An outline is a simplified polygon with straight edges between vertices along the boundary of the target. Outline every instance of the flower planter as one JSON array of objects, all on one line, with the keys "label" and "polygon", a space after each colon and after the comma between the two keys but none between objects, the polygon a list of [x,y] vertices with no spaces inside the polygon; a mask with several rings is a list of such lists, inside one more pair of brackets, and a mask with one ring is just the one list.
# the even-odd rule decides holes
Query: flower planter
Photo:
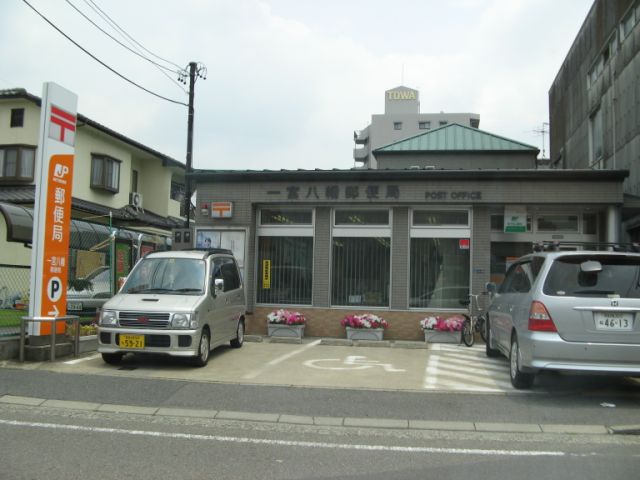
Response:
[{"label": "flower planter", "polygon": [[357,328],[345,327],[346,329],[347,339],[354,340],[383,340],[384,328]]},{"label": "flower planter", "polygon": [[461,331],[448,331],[428,330],[424,330],[425,342],[430,343],[440,343],[459,344],[461,341]]},{"label": "flower planter", "polygon": [[271,337],[283,337],[302,338],[304,334],[305,325],[295,325],[279,324],[275,324],[267,323],[268,331],[268,335]]}]

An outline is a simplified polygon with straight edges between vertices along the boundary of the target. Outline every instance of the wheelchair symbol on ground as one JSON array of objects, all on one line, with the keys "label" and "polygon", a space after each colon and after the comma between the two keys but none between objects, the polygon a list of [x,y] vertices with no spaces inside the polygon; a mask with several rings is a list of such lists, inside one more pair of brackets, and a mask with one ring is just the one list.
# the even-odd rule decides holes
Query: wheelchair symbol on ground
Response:
[{"label": "wheelchair symbol on ground", "polygon": [[338,371],[363,370],[378,367],[382,368],[387,372],[405,372],[405,369],[397,369],[392,364],[382,363],[376,360],[371,360],[364,356],[355,356],[347,356],[344,360],[339,358],[321,359],[314,359],[306,361],[303,364],[308,367],[317,369]]}]

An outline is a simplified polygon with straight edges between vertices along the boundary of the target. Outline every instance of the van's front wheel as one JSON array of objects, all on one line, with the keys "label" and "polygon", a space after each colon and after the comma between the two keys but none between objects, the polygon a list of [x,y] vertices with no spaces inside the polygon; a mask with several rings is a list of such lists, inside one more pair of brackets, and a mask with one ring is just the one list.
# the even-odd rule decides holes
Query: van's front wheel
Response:
[{"label": "van's front wheel", "polygon": [[210,353],[210,340],[208,330],[203,330],[201,338],[199,344],[198,353],[193,360],[193,364],[198,367],[203,367],[207,365],[209,359]]},{"label": "van's front wheel", "polygon": [[102,353],[102,357],[104,362],[110,365],[119,365],[121,362],[123,357],[123,353]]}]

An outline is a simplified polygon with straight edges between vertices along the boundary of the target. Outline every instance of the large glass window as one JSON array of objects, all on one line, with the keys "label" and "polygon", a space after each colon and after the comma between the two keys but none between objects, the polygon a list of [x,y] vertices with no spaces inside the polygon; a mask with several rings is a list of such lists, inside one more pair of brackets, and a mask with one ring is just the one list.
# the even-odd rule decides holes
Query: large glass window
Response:
[{"label": "large glass window", "polygon": [[257,302],[275,304],[297,304],[304,305],[311,304],[312,298],[313,237],[269,236],[260,236],[259,240],[257,288]]},{"label": "large glass window", "polygon": [[390,264],[390,238],[384,237],[333,237],[332,272],[332,304],[344,306],[389,306]]},{"label": "large glass window", "polygon": [[468,300],[469,286],[470,256],[469,244],[466,239],[450,238],[412,238],[410,250],[410,299],[409,306],[416,308],[462,308],[461,301]]}]

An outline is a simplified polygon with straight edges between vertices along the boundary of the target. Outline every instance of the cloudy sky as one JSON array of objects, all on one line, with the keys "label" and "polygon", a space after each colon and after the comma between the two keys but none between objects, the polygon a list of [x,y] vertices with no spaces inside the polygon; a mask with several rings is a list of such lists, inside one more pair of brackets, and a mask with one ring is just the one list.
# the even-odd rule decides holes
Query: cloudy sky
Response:
[{"label": "cloudy sky", "polygon": [[[384,112],[384,91],[402,84],[420,90],[421,112],[469,112],[481,114],[480,129],[543,148],[540,130],[548,119],[548,90],[591,5],[591,0],[104,0],[26,0],[60,29],[120,75],[168,99],[187,104],[186,86],[175,82],[177,74],[170,71],[196,60],[206,66],[207,78],[197,80],[195,94],[194,168],[207,169],[353,168],[353,132],[369,125],[371,115]],[[79,95],[79,112],[133,139],[183,162],[186,154],[187,107],[151,96],[115,75],[72,44],[34,12],[23,0],[0,0],[0,89],[21,87],[40,97],[43,82],[53,81]],[[131,53],[92,25],[79,11],[139,55]],[[550,152],[546,135],[543,149]],[[109,25],[110,18],[122,31]]]}]

